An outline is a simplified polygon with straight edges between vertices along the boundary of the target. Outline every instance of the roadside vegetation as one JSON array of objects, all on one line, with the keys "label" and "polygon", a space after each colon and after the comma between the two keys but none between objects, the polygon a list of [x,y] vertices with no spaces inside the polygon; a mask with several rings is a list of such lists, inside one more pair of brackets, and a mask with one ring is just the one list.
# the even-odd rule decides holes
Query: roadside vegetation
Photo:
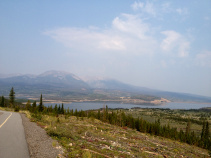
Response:
[{"label": "roadside vegetation", "polygon": [[[59,142],[66,150],[65,156],[70,157],[123,157],[165,157],[169,156],[184,157],[208,157],[207,150],[211,151],[210,124],[210,113],[205,112],[199,113],[196,111],[182,111],[151,109],[116,110],[108,109],[107,106],[98,110],[79,111],[75,110],[65,109],[63,105],[44,107],[41,94],[39,104],[37,105],[35,100],[32,104],[29,100],[25,105],[20,105],[12,106],[10,102],[11,99],[8,100],[4,98],[3,100],[9,103],[8,106],[12,108],[18,107],[18,109],[30,111],[31,120],[37,122],[37,124],[45,129],[50,136],[59,141]],[[197,130],[193,130],[192,125],[197,125]],[[185,126],[179,126],[179,124],[183,124]],[[2,103],[2,99],[1,97],[0,103]],[[6,103],[3,107],[7,107]],[[176,125],[172,123],[176,121]]]},{"label": "roadside vegetation", "polygon": [[[160,120],[160,122],[161,126],[168,125],[173,128],[173,127],[177,128],[177,131],[183,130],[185,133],[188,121],[191,129],[191,132],[193,132],[198,136],[202,135],[201,134],[202,127],[205,122],[208,122],[210,126],[211,122],[211,112],[208,108],[204,109],[190,110],[178,110],[162,109],[156,108],[150,109],[132,108],[134,109],[126,110],[128,109],[123,109],[123,110],[127,115],[131,115],[135,118],[136,118],[140,117],[148,122],[154,123],[156,120]],[[209,132],[211,133],[211,128],[209,128]]]}]

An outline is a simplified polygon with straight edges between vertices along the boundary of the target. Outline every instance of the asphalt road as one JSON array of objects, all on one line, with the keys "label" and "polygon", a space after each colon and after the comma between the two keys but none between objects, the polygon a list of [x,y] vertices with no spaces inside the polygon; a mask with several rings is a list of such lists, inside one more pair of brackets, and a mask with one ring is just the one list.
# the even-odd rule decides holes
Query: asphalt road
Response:
[{"label": "asphalt road", "polygon": [[0,158],[30,158],[29,153],[27,142],[26,142],[24,130],[21,117],[19,113],[3,111],[0,110]]}]

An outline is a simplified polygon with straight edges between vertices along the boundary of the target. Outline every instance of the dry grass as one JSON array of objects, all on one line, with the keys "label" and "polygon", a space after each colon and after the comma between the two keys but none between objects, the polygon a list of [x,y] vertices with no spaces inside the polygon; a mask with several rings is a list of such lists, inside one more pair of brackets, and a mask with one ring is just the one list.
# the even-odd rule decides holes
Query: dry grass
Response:
[{"label": "dry grass", "polygon": [[70,157],[148,157],[208,157],[208,151],[200,148],[175,141],[138,132],[129,128],[123,128],[105,123],[93,118],[84,118],[76,117],[72,116],[67,118],[61,115],[57,118],[52,116],[44,115],[39,123],[46,130],[50,136],[59,141],[59,142],[66,150],[65,156]]}]

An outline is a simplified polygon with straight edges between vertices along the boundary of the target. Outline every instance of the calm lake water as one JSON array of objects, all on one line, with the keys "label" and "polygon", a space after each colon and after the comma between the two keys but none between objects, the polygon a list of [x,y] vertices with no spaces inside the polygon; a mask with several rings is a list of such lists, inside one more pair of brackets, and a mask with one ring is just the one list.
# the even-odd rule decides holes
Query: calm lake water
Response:
[{"label": "calm lake water", "polygon": [[[116,103],[104,102],[74,102],[72,103],[64,103],[64,107],[66,110],[69,106],[69,109],[85,110],[96,109],[102,108],[107,105],[109,109],[110,108],[125,108],[130,109],[134,107],[147,108],[161,108],[178,109],[199,109],[205,107],[211,107],[211,104],[193,103],[177,103],[175,102],[167,103],[163,105],[154,106],[150,105],[143,105],[125,104]],[[55,105],[56,103],[44,103],[45,106]],[[61,106],[61,103],[57,103],[58,106],[60,104]]]}]

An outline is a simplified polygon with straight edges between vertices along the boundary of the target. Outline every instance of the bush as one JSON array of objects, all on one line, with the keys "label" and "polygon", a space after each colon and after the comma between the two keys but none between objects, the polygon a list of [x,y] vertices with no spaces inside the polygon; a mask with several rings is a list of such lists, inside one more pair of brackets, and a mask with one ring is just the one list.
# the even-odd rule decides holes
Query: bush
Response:
[{"label": "bush", "polygon": [[19,106],[15,106],[15,107],[14,111],[17,112],[19,112],[20,108]]},{"label": "bush", "polygon": [[32,114],[32,117],[39,121],[42,120],[42,116],[39,112],[38,114]]},{"label": "bush", "polygon": [[82,155],[82,158],[92,158],[92,154],[88,151],[84,151]]},{"label": "bush", "polygon": [[60,138],[61,137],[60,132],[59,134],[56,130],[52,129],[48,129],[47,132],[48,135],[52,137],[56,137]]}]

